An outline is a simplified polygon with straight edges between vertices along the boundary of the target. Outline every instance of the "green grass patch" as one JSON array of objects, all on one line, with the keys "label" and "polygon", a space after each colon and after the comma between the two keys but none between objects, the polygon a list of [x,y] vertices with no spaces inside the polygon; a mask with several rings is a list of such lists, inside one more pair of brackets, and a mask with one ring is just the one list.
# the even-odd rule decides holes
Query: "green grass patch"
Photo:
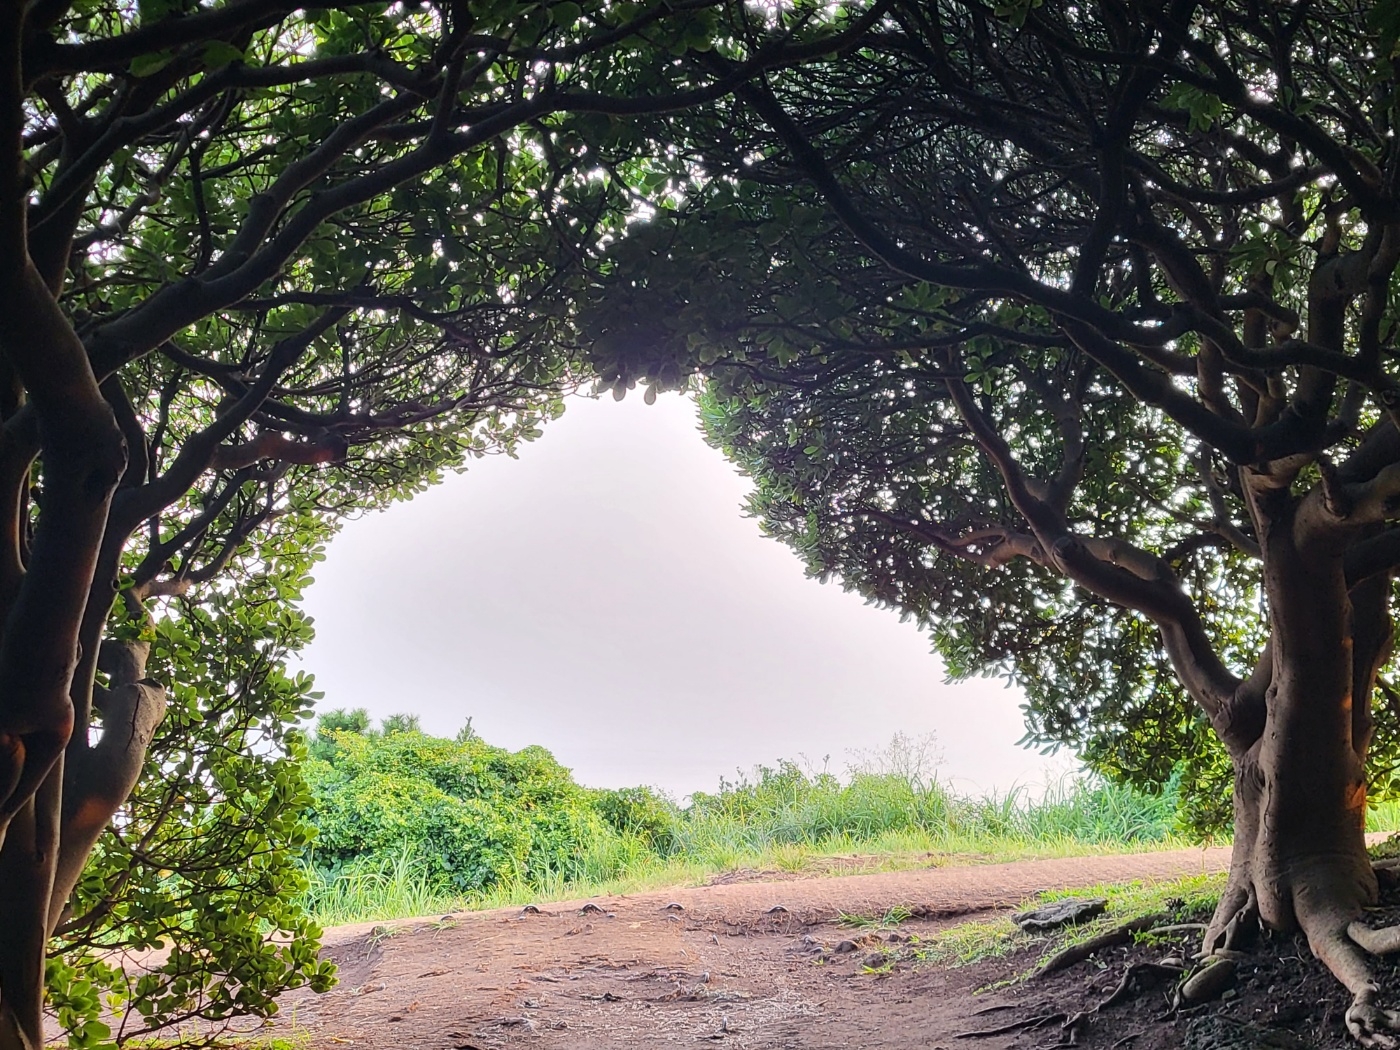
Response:
[{"label": "green grass patch", "polygon": [[1372,804],[1368,812],[1366,831],[1371,832],[1395,832],[1400,831],[1400,799],[1389,798]]},{"label": "green grass patch", "polygon": [[1029,934],[1019,929],[1008,915],[963,923],[912,944],[912,954],[917,960],[948,966],[961,966],[1007,956],[1034,946],[1040,949],[1035,962],[1021,977],[1028,975],[1054,954],[1142,916],[1162,913],[1166,924],[1206,921],[1225,886],[1225,874],[1199,875],[1164,881],[1102,884],[1065,891],[1046,891],[1022,904],[1024,910],[1065,898],[1101,897],[1109,901],[1103,916],[1050,934]]},{"label": "green grass patch", "polygon": [[998,836],[987,832],[969,834],[947,829],[909,829],[885,832],[863,839],[847,832],[804,844],[706,844],[692,853],[664,855],[651,851],[625,851],[623,856],[595,857],[588,864],[593,877],[575,878],[550,870],[527,874],[473,893],[454,893],[432,879],[428,868],[407,844],[370,864],[329,875],[310,866],[308,901],[317,922],[324,925],[421,917],[463,910],[474,910],[704,884],[719,875],[741,870],[822,877],[928,868],[932,866],[998,863],[1029,859],[1122,853],[1186,845],[1186,841],[1170,835],[1147,841],[1110,842],[1063,833],[1037,839],[1028,834]]},{"label": "green grass patch", "polygon": [[913,914],[907,907],[895,906],[881,915],[871,916],[841,913],[837,921],[839,926],[867,931],[876,931],[896,928]]}]

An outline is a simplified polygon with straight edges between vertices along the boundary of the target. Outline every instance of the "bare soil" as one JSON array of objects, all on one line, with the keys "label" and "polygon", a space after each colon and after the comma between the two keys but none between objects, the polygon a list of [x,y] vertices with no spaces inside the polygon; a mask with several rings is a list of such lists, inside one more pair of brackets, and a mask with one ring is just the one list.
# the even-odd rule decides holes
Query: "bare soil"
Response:
[{"label": "bare soil", "polygon": [[[620,1050],[709,1044],[749,1050],[974,1047],[995,1050],[1053,1045],[1059,1036],[1054,1024],[966,1041],[958,1033],[994,1028],[1043,1013],[1074,1012],[1103,998],[1129,959],[1124,949],[1043,982],[978,991],[1028,967],[1030,960],[1011,958],[954,970],[913,963],[902,946],[909,935],[924,937],[968,916],[1014,906],[1037,891],[1119,881],[1161,879],[1226,868],[1229,850],[1213,849],[1036,861],[822,878],[784,879],[777,873],[747,873],[707,886],[328,930],[325,950],[340,966],[340,985],[327,994],[293,993],[284,998],[278,1018],[256,1034],[292,1036],[313,1050],[352,1046],[436,1050]],[[1125,1028],[1107,1011],[1077,1032],[1081,1045],[1108,1047],[1137,1030],[1131,1024],[1162,1012],[1160,994],[1144,1015],[1142,1003],[1115,1008],[1130,1024]],[[913,913],[897,930],[863,933],[837,923],[842,915],[879,916],[898,906]],[[1174,1041],[1118,1042],[1135,1048],[1181,1046],[1183,1029],[1173,1028]]]}]

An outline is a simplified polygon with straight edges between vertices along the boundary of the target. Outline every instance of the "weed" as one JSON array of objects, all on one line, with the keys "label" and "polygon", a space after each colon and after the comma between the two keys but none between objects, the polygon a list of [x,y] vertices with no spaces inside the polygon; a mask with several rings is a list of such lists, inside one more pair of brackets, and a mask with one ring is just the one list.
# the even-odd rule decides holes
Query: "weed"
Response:
[{"label": "weed", "polygon": [[894,928],[909,919],[912,913],[908,908],[901,906],[894,906],[880,916],[867,916],[843,913],[839,915],[837,921],[839,925],[849,928],[868,930],[884,930]]}]

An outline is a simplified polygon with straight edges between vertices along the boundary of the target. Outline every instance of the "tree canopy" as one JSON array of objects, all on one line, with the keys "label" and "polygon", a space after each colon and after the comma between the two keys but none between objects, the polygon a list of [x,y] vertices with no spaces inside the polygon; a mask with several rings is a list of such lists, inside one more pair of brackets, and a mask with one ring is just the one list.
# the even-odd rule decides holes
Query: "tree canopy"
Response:
[{"label": "tree canopy", "polygon": [[162,655],[166,643],[203,644],[189,626],[208,616],[250,617],[238,603],[297,582],[266,571],[269,562],[313,546],[339,518],[414,492],[470,455],[509,450],[556,410],[558,394],[573,382],[555,313],[533,307],[542,294],[563,295],[583,249],[617,234],[637,213],[635,154],[647,143],[633,118],[715,99],[747,77],[838,48],[865,23],[821,18],[779,28],[761,12],[726,0],[671,2],[329,2],[311,9],[275,0],[31,0],[4,6],[0,28],[0,670],[0,1048],[40,1044],[45,943],[64,918],[93,846],[123,805],[147,762],[151,739],[178,726],[195,748],[199,712],[215,725],[221,697],[158,676],[195,670],[199,658]]},{"label": "tree canopy", "polygon": [[1302,925],[1314,949],[1357,996],[1347,1026],[1366,1045],[1393,1046],[1363,954],[1391,944],[1357,921],[1376,888],[1361,842],[1367,779],[1385,791],[1396,754],[1395,694],[1382,678],[1391,653],[1392,570],[1400,560],[1400,463],[1394,277],[1400,254],[1394,5],[1112,4],[895,3],[850,51],[757,80],[663,133],[679,145],[668,209],[601,259],[587,331],[602,379],[621,393],[634,384],[676,385],[697,369],[706,375],[710,434],[759,482],[753,505],[769,530],[802,551],[811,567],[924,621],[955,674],[1000,671],[1027,687],[1032,735],[1081,746],[1099,769],[1147,781],[1188,760],[1198,783],[1233,786],[1235,854],[1230,887],[1207,937],[1207,950],[1237,944],[1250,927]]}]

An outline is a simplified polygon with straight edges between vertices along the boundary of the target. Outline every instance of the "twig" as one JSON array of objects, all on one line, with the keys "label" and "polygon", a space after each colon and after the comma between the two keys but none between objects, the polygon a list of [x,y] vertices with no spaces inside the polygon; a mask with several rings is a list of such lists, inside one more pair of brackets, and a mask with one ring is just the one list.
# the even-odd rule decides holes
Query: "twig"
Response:
[{"label": "twig", "polygon": [[1184,973],[1184,968],[1157,963],[1148,962],[1131,965],[1126,969],[1120,982],[1113,992],[1094,1009],[1098,1011],[1114,1005],[1126,999],[1131,993],[1133,984],[1136,978],[1142,975],[1165,976],[1174,978],[1179,977]]}]

